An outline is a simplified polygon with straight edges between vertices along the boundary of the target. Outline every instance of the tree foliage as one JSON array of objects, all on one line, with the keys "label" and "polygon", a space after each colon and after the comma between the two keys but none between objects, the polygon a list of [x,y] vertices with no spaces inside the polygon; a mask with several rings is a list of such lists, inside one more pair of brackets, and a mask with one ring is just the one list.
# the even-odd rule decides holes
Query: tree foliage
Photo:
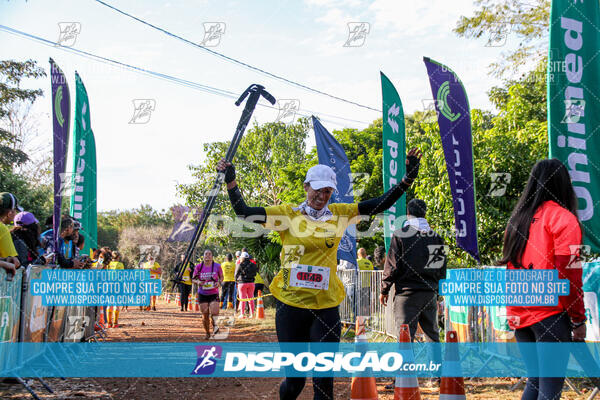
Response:
[{"label": "tree foliage", "polygon": [[476,0],[475,3],[478,7],[473,16],[468,17],[464,16],[460,18],[454,31],[461,37],[476,38],[487,37],[489,44],[496,47],[506,41],[506,36],[514,34],[520,39],[519,46],[515,49],[504,53],[500,60],[491,64],[491,73],[499,77],[515,72],[533,60],[534,64],[545,58],[547,52],[549,17],[551,0],[533,0],[529,2],[523,2],[519,0]]},{"label": "tree foliage", "polygon": [[116,210],[98,213],[98,244],[100,247],[107,246],[113,249],[117,249],[119,245],[119,236],[126,228],[133,227],[157,227],[164,228],[169,230],[164,239],[168,237],[173,224],[172,214],[168,211],[163,210],[159,211],[154,209],[149,205],[143,205],[139,208],[130,210]]}]

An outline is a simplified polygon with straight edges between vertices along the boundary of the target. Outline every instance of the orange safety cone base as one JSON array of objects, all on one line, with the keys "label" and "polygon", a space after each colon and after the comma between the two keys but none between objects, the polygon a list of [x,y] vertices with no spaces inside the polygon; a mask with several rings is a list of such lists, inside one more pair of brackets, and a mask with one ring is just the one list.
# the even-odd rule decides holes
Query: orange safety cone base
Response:
[{"label": "orange safety cone base", "polygon": [[377,400],[378,398],[377,388],[376,381],[374,377],[353,377],[351,385],[351,400]]},{"label": "orange safety cone base", "polygon": [[395,387],[394,394],[394,400],[421,400],[420,391],[418,387]]}]

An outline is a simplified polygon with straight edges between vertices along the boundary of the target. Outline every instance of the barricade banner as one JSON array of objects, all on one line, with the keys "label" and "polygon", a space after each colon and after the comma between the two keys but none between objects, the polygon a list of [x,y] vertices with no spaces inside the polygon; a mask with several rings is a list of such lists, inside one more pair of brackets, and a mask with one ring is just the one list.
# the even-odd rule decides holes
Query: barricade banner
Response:
[{"label": "barricade banner", "polygon": [[[0,342],[4,343],[11,342],[17,342],[18,338],[20,317],[20,312],[21,292],[23,269],[19,269],[11,281],[6,281],[7,275],[4,269],[0,269]],[[15,366],[18,359],[17,354],[9,352],[4,353],[4,347],[0,347],[0,372],[11,369]]]},{"label": "barricade banner", "polygon": [[82,342],[85,336],[85,327],[91,323],[90,318],[87,314],[86,309],[90,307],[78,306],[67,307],[65,319],[63,341],[66,342]]},{"label": "barricade banner", "polygon": [[585,311],[587,319],[586,325],[587,331],[586,341],[592,341],[596,342],[600,341],[600,313],[598,307],[598,299],[600,296],[600,262],[594,262],[590,263],[583,263],[583,284]]},{"label": "barricade banner", "polygon": [[48,307],[49,311],[48,312],[48,327],[45,341],[50,342],[57,342],[62,341],[62,337],[64,330],[64,323],[67,307],[61,306],[57,306],[53,307]]},{"label": "barricade banner", "polygon": [[457,332],[458,342],[470,342],[469,327],[469,306],[448,306],[447,310],[446,327],[446,332],[452,330]]},{"label": "barricade banner", "polygon": [[26,271],[24,272],[22,290],[23,295],[21,305],[21,320],[19,336],[21,342],[43,342],[45,338],[47,318],[49,317],[48,308],[42,305],[42,300],[41,296],[31,296],[29,289],[30,283],[32,279],[40,279],[42,275],[42,271],[49,267],[34,265],[28,267]]},{"label": "barricade banner", "polygon": [[84,339],[87,339],[93,336],[95,332],[94,329],[94,325],[96,322],[97,314],[99,311],[99,307],[85,307],[85,323],[84,330]]}]

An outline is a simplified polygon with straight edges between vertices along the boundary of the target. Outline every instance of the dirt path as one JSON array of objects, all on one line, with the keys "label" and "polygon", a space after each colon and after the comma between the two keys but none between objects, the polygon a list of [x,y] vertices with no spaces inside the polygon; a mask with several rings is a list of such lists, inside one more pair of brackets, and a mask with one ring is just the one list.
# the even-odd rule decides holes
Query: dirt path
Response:
[{"label": "dirt path", "polygon": [[[39,383],[34,382],[33,386],[42,399],[82,399],[123,400],[172,399],[179,400],[204,399],[211,400],[230,399],[235,400],[278,399],[278,389],[281,378],[209,378],[70,378],[65,381],[54,378],[47,380],[56,393],[52,395],[46,392]],[[121,328],[109,329],[109,341],[163,342],[205,342],[200,313],[190,312],[180,312],[176,304],[159,301],[157,312],[142,312],[136,307],[129,307],[129,311],[122,311],[120,317]],[[216,340],[221,341],[246,342],[263,342],[276,340],[272,310],[266,309],[266,320],[233,319],[232,310],[226,310],[222,315],[223,332]],[[467,398],[476,400],[485,399],[520,399],[522,388],[510,393],[509,388],[517,381],[513,378],[492,378],[466,382]],[[19,385],[0,384],[0,399],[25,399],[32,397]],[[350,399],[350,378],[335,378],[335,399]],[[377,379],[380,400],[393,400],[393,391],[384,388],[390,379]],[[422,388],[421,393],[423,399],[438,399],[438,388]],[[570,390],[564,390],[562,399],[586,399],[585,394],[579,395]],[[300,398],[304,400],[312,399],[313,393],[310,379]]]}]

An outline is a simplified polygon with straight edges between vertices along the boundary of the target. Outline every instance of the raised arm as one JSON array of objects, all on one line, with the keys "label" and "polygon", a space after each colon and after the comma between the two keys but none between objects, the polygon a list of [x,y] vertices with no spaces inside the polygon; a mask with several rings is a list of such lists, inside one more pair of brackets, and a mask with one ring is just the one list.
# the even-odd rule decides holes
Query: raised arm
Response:
[{"label": "raised arm", "polygon": [[249,217],[253,217],[253,222],[258,223],[262,223],[266,222],[266,211],[264,207],[251,207],[247,206],[237,185],[234,165],[224,159],[221,159],[217,165],[217,171],[225,174],[225,180],[230,201],[237,216],[248,218]]},{"label": "raised arm", "polygon": [[418,175],[419,166],[422,155],[421,150],[414,148],[409,151],[406,160],[406,173],[401,181],[386,192],[381,196],[374,198],[362,201],[358,203],[358,210],[360,215],[375,215],[386,210],[396,203],[396,202],[407,190],[414,181]]}]

